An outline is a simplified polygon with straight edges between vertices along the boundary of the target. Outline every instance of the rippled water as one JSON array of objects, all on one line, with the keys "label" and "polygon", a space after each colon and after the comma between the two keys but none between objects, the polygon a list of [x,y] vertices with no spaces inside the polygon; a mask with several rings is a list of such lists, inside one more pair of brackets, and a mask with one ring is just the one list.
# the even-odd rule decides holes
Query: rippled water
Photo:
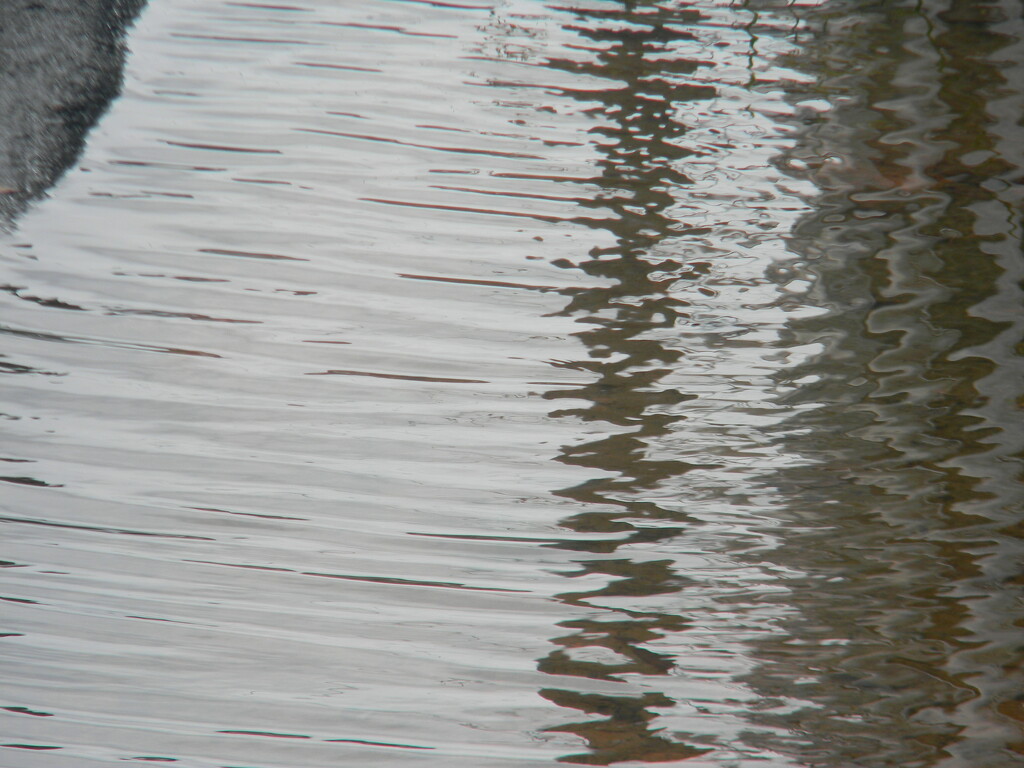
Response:
[{"label": "rippled water", "polygon": [[10,230],[0,243],[4,524],[2,764],[12,768],[149,762],[239,768],[424,765],[466,768],[687,761],[693,767],[920,766],[999,768],[1024,762],[1022,214],[1024,27],[1020,2],[590,2],[392,0],[268,3],[151,0],[130,31],[122,92],[92,130],[77,160],[43,198],[40,191],[79,150],[76,137],[28,120],[60,153],[41,150],[2,183]]}]

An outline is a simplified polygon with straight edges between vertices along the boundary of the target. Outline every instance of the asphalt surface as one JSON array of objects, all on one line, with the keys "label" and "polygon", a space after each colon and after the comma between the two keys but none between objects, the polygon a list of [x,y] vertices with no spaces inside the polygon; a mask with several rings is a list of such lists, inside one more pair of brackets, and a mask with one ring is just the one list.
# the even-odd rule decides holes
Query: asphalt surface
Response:
[{"label": "asphalt surface", "polygon": [[32,202],[52,186],[76,159],[84,146],[86,135],[119,92],[125,56],[124,34],[144,4],[146,0],[1,0],[0,5],[0,226],[8,226]]}]

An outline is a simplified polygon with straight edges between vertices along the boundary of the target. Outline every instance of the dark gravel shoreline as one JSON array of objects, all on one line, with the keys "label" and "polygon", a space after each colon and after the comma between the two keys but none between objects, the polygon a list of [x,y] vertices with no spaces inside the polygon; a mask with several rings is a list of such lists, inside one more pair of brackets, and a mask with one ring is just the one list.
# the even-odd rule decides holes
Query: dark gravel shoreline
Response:
[{"label": "dark gravel shoreline", "polygon": [[40,196],[75,162],[88,132],[119,92],[125,56],[124,35],[146,0],[6,0],[0,4],[0,225],[8,225],[25,209],[31,200]]}]

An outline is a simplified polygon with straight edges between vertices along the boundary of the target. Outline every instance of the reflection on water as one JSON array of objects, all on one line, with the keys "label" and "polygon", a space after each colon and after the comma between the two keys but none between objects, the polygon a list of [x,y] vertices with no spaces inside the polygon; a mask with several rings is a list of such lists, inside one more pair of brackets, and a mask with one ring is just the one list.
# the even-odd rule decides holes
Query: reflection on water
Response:
[{"label": "reflection on water", "polygon": [[1024,760],[1020,668],[1021,446],[1021,16],[1014,3],[579,2],[301,2],[281,4],[163,0],[148,7],[134,32],[124,94],[94,132],[80,162],[2,244],[4,479],[4,649],[11,664],[1,715],[5,766],[34,766],[47,753],[77,767],[149,760],[199,766],[432,765],[454,767],[684,762],[699,766],[994,766]]},{"label": "reflection on water", "polygon": [[830,35],[807,49],[823,61],[862,61],[855,75],[822,80],[823,94],[840,106],[807,131],[806,148],[790,155],[791,162],[807,168],[822,191],[816,213],[803,218],[794,241],[794,267],[815,274],[815,298],[829,313],[791,324],[795,341],[822,343],[823,353],[780,374],[780,380],[803,383],[785,402],[800,411],[787,421],[786,449],[807,457],[807,465],[773,473],[763,481],[787,493],[785,519],[805,530],[787,536],[770,560],[808,571],[808,578],[788,584],[801,613],[783,622],[788,635],[757,644],[763,662],[748,680],[761,693],[795,703],[795,712],[761,718],[801,732],[801,748],[823,764],[845,764],[864,759],[883,765],[1011,765],[1021,760],[1020,589],[1021,437],[1021,304],[1019,158],[1020,124],[1005,111],[1019,108],[1020,61],[1014,65],[1005,5],[955,2],[943,7],[853,8],[842,20],[854,32],[838,47]]},{"label": "reflection on water", "polygon": [[[569,578],[599,582],[597,587],[557,595],[566,604],[590,608],[589,614],[559,623],[570,633],[554,640],[556,647],[538,667],[549,674],[624,682],[671,675],[677,670],[676,653],[652,650],[652,644],[686,630],[692,621],[685,611],[643,608],[646,599],[672,595],[692,579],[670,558],[661,559],[651,548],[682,541],[695,520],[682,509],[650,498],[659,488],[682,482],[688,473],[722,468],[716,457],[675,456],[670,443],[684,429],[685,403],[699,396],[664,380],[688,364],[689,352],[671,339],[672,330],[696,326],[699,314],[715,312],[711,277],[729,250],[714,242],[726,225],[734,231],[724,237],[755,237],[762,231],[748,232],[746,221],[716,216],[712,204],[702,210],[698,200],[726,196],[696,190],[710,188],[708,155],[718,164],[740,134],[764,128],[764,121],[718,116],[719,129],[708,125],[731,82],[713,76],[715,42],[727,48],[738,43],[711,25],[712,17],[695,9],[631,3],[622,8],[576,9],[577,19],[569,27],[583,38],[589,59],[551,59],[548,67],[604,79],[603,88],[568,89],[562,94],[584,103],[595,124],[590,130],[600,154],[591,177],[576,181],[596,191],[579,201],[582,208],[596,210],[579,221],[610,236],[610,244],[593,248],[575,267],[607,283],[575,293],[563,313],[580,318],[587,328],[575,334],[587,348],[589,359],[565,365],[590,375],[586,385],[548,392],[547,399],[584,401],[585,407],[561,409],[550,414],[610,427],[599,437],[568,446],[558,460],[608,473],[558,492],[581,505],[581,511],[560,522],[571,531],[599,536],[555,546],[592,553]],[[658,710],[677,703],[664,693],[632,690],[626,695],[550,687],[540,693],[549,700],[591,718],[552,729],[582,736],[590,751],[561,758],[566,762],[605,765],[629,759],[665,763],[709,753],[710,749],[674,739],[658,721]],[[747,195],[733,194],[731,204],[744,205]],[[760,172],[766,165],[750,157]]]}]

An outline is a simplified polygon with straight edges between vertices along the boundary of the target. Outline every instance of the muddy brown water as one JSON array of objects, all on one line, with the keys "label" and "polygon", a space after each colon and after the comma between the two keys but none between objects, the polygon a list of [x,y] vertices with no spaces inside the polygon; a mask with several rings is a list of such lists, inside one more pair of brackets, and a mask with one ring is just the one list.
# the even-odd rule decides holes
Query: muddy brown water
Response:
[{"label": "muddy brown water", "polygon": [[0,765],[11,768],[102,766],[136,762],[205,768],[450,767],[683,764],[711,768],[997,768],[1024,764],[1024,321],[1022,244],[1024,16],[1020,2],[589,2],[390,0],[268,3],[151,0],[128,31],[120,94],[67,156],[78,158],[45,194],[25,181],[0,244],[3,582]]}]

